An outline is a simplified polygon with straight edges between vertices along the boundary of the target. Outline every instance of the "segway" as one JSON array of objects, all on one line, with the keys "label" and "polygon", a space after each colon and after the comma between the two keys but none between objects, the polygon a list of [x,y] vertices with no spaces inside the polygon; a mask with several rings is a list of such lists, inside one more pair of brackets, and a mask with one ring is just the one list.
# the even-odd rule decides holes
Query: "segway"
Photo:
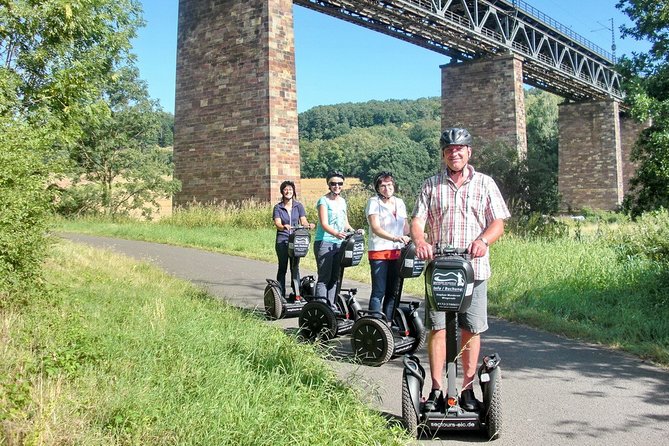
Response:
[{"label": "segway", "polygon": [[466,310],[471,304],[474,282],[474,273],[465,251],[448,248],[438,251],[433,261],[429,263],[425,273],[427,301],[432,309],[446,313],[447,392],[445,397],[437,402],[435,410],[427,410],[426,405],[422,398],[422,390],[426,374],[417,357],[405,354],[402,384],[402,416],[409,431],[418,437],[425,431],[452,430],[483,430],[490,440],[500,437],[502,430],[501,373],[500,358],[496,353],[483,358],[482,363],[478,370],[479,381],[484,401],[477,401],[477,410],[467,411],[459,403],[457,384],[458,331],[457,326],[457,313]]},{"label": "segway", "polygon": [[335,309],[332,308],[327,300],[323,298],[314,298],[305,304],[299,316],[300,337],[310,341],[319,340],[326,341],[338,336],[350,333],[355,320],[359,317],[362,308],[355,298],[357,288],[342,289],[343,276],[345,268],[357,266],[360,262],[364,253],[364,237],[359,231],[348,233],[343,241],[337,259],[340,263],[340,267],[335,300]]},{"label": "segway", "polygon": [[[277,280],[271,279],[266,279],[267,283],[264,292],[264,304],[266,316],[270,319],[280,319],[286,317],[294,317],[298,316],[309,299],[314,296],[316,279],[310,275],[300,279],[298,291],[294,289],[286,299],[282,292],[281,286]],[[290,232],[288,240],[288,253],[290,265],[290,271],[292,271],[299,258],[306,256],[309,250],[310,240],[310,235],[308,230],[302,226],[297,226]],[[295,287],[291,277],[291,288]]]},{"label": "segway", "polygon": [[379,366],[389,361],[392,357],[407,353],[413,353],[422,347],[425,341],[426,333],[422,320],[418,313],[420,302],[414,300],[405,302],[401,300],[404,279],[418,277],[422,274],[426,261],[416,258],[416,249],[414,243],[410,242],[401,249],[399,268],[399,282],[397,287],[394,291],[394,306],[392,312],[392,323],[389,328],[382,312],[363,311],[362,316],[354,324],[351,334],[351,344],[354,355],[364,364],[374,366]]}]

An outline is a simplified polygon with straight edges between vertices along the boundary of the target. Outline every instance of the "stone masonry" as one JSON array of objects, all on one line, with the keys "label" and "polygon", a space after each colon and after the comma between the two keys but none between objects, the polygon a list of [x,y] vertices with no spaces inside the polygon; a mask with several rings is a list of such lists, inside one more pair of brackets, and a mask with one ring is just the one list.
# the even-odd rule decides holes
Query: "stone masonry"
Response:
[{"label": "stone masonry", "polygon": [[559,106],[559,147],[558,190],[562,197],[561,209],[565,211],[577,211],[585,208],[609,210],[615,210],[622,203],[623,193],[622,155],[621,148],[619,116],[619,102],[612,101],[594,101],[574,103],[564,103]]},{"label": "stone masonry", "polygon": [[513,55],[506,55],[493,58],[442,65],[442,128],[454,127],[458,126],[467,128],[474,138],[474,151],[477,146],[497,143],[501,142],[516,147],[520,156],[525,158],[527,151],[526,126],[522,68],[522,59]]},{"label": "stone masonry", "polygon": [[642,130],[650,126],[650,122],[645,122],[641,123],[621,113],[620,119],[621,141],[623,180],[623,190],[624,194],[627,194],[629,190],[629,183],[635,172],[637,167],[630,159],[633,148]]},{"label": "stone masonry", "polygon": [[264,201],[278,201],[280,181],[291,179],[299,186],[300,168],[298,137],[292,0],[179,0],[174,155],[175,177],[182,182],[182,190],[174,198],[174,206],[181,206],[192,202],[212,203],[253,198]]}]

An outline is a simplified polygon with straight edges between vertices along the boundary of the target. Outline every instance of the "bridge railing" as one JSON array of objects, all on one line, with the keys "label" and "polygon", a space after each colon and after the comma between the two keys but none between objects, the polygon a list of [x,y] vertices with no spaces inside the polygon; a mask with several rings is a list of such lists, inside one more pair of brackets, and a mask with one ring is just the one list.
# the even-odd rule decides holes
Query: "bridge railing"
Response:
[{"label": "bridge railing", "polygon": [[558,31],[564,34],[572,40],[593,51],[603,56],[613,63],[614,59],[612,54],[574,31],[570,28],[553,19],[522,0],[510,0],[510,3],[514,6],[518,7],[525,12],[535,18],[552,27]]}]

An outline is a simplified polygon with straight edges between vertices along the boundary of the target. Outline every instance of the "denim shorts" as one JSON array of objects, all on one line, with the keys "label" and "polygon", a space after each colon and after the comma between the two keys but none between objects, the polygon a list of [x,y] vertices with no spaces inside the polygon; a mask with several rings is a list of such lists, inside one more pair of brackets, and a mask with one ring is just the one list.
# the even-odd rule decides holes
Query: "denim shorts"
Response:
[{"label": "denim shorts", "polygon": [[[467,311],[463,313],[458,313],[458,326],[474,334],[483,333],[488,329],[487,316],[487,280],[478,280],[474,282],[474,289],[471,304]],[[425,324],[428,329],[433,330],[440,330],[446,328],[446,321],[445,312],[432,311],[428,309],[425,313]]]}]

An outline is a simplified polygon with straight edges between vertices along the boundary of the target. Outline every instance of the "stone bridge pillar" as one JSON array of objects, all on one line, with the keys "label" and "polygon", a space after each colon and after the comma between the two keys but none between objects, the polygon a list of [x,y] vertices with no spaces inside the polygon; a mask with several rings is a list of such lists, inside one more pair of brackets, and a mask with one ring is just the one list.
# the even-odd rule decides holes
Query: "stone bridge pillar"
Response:
[{"label": "stone bridge pillar", "polygon": [[561,208],[566,211],[576,211],[586,208],[608,210],[615,210],[623,201],[623,170],[620,133],[619,102],[612,100],[560,104],[558,117],[559,139],[558,189],[562,197]]},{"label": "stone bridge pillar", "polygon": [[625,195],[628,193],[630,180],[636,172],[637,166],[631,159],[631,154],[635,144],[641,132],[652,124],[648,121],[641,123],[622,113],[620,116],[621,145],[622,157],[622,168],[623,190]]},{"label": "stone bridge pillar", "polygon": [[474,155],[478,146],[501,142],[517,148],[520,157],[525,158],[527,151],[526,126],[522,66],[522,59],[513,55],[504,55],[493,58],[447,64],[442,66],[442,128],[459,126],[467,128],[474,137]]},{"label": "stone bridge pillar", "polygon": [[292,0],[180,0],[178,24],[174,155],[175,177],[182,182],[182,190],[174,198],[175,207],[195,201],[202,203],[237,201],[253,197],[265,201],[279,201],[279,183],[287,178],[299,184],[300,172],[294,51]]}]

